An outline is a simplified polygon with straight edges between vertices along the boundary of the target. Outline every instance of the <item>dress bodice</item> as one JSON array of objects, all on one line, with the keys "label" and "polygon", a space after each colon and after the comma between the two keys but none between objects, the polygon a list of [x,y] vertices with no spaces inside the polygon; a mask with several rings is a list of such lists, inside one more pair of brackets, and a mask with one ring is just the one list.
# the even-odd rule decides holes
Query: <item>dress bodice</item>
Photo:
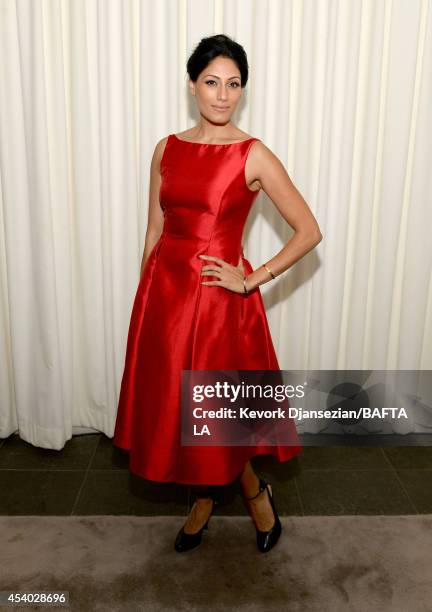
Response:
[{"label": "dress bodice", "polygon": [[258,193],[248,188],[245,176],[245,165],[249,150],[257,138],[253,138],[229,144],[214,144],[200,143],[182,140],[172,133],[168,138],[160,165],[161,176],[160,201],[165,217],[164,233],[173,237],[201,241],[211,241],[215,246],[229,240],[231,244],[239,245],[246,220],[251,207]]}]

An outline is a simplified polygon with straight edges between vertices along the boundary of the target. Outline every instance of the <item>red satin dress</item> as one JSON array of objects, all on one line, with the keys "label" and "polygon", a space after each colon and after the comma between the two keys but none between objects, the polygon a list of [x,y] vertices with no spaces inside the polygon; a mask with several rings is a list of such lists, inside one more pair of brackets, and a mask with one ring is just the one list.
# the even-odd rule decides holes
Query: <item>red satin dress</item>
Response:
[{"label": "red satin dress", "polygon": [[247,460],[259,454],[272,454],[280,461],[286,461],[302,451],[293,420],[289,446],[181,446],[181,370],[280,370],[278,364],[259,287],[244,295],[222,287],[200,284],[204,280],[218,280],[218,277],[201,275],[201,268],[212,261],[199,258],[200,253],[217,256],[236,266],[241,256],[246,275],[254,270],[244,255],[241,243],[244,226],[258,192],[247,188],[244,171],[247,155],[257,137],[230,144],[209,144],[185,141],[172,134],[168,138],[160,164],[161,182],[159,199],[165,217],[162,234],[147,259],[136,294],[131,315],[113,444],[130,451],[129,468],[131,472],[151,481],[209,485],[221,485],[233,482],[241,473]]}]

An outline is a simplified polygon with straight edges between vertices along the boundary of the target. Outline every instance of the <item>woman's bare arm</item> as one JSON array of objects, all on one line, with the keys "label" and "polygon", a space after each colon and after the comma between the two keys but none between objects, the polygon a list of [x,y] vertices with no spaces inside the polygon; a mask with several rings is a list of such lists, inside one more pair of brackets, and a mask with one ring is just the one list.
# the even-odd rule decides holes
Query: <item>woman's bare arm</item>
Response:
[{"label": "woman's bare arm", "polygon": [[165,147],[167,140],[167,136],[158,142],[156,146],[152,157],[150,169],[149,198],[149,207],[147,228],[145,238],[145,243],[141,266],[140,276],[141,276],[145,266],[148,257],[159,239],[163,229],[164,219],[163,211],[160,205],[159,196],[161,180],[160,169],[160,163]]},{"label": "woman's bare arm", "polygon": [[[317,222],[307,203],[292,182],[285,168],[281,162],[263,142],[257,140],[251,147],[247,160],[247,167],[248,183],[258,180],[262,188],[276,206],[284,220],[295,230],[294,234],[281,250],[271,259],[265,263],[276,277],[280,275],[315,247],[323,239]],[[246,284],[248,291],[272,279],[264,267],[261,266],[247,276]]]}]

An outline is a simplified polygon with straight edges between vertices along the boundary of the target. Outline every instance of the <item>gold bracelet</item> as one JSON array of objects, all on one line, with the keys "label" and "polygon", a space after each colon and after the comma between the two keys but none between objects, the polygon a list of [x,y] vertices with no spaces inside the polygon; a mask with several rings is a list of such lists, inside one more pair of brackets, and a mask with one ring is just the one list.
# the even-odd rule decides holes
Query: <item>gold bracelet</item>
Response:
[{"label": "gold bracelet", "polygon": [[262,264],[263,267],[268,271],[272,278],[273,279],[275,279],[275,275],[272,272],[267,266],[266,264]]}]

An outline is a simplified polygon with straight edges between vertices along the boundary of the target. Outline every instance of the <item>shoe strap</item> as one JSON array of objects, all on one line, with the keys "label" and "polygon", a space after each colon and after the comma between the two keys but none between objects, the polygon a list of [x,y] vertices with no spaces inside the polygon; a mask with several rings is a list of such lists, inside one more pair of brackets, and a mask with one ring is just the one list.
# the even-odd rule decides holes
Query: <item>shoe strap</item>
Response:
[{"label": "shoe strap", "polygon": [[260,477],[259,482],[259,490],[257,494],[255,496],[251,497],[246,497],[245,499],[248,501],[252,500],[259,496],[267,487],[267,483],[263,480]]}]

